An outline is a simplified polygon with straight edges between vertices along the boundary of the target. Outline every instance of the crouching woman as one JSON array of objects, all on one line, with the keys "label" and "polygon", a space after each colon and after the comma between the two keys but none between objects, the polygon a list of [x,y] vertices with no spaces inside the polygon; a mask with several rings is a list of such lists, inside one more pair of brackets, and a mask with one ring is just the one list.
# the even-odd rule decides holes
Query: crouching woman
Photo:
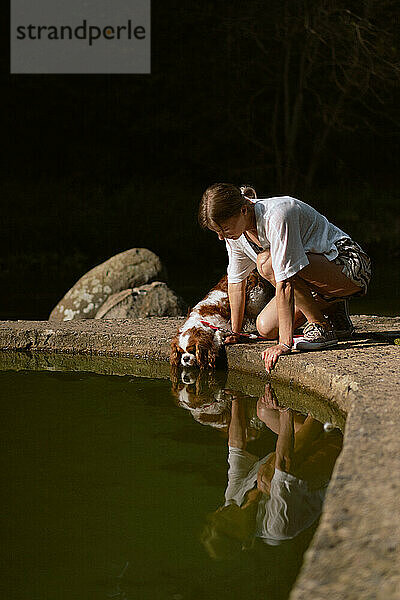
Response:
[{"label": "crouching woman", "polygon": [[261,276],[268,280],[276,289],[275,296],[257,316],[257,329],[260,335],[272,340],[277,339],[278,343],[262,353],[268,373],[273,368],[280,355],[290,353],[293,346],[293,333],[296,326],[305,323],[302,337],[296,341],[296,349],[311,350],[329,347],[352,333],[353,328],[348,312],[348,298],[365,295],[371,276],[371,264],[369,258],[358,244],[311,206],[295,198],[285,196],[257,199],[254,188],[222,183],[210,186],[203,195],[199,209],[199,222],[202,227],[214,231],[220,240],[225,241],[229,259],[228,270],[228,291],[231,310],[231,324],[234,335],[227,339],[227,343],[238,342],[242,326],[245,304],[245,289],[247,277],[256,266]]}]

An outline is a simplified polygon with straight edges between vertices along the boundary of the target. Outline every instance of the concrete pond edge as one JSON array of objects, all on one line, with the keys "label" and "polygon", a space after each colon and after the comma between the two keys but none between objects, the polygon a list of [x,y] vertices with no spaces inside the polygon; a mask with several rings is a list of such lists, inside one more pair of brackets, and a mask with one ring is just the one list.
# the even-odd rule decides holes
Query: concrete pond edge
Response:
[{"label": "concrete pond edge", "polygon": [[[400,372],[399,366],[400,348],[394,343],[400,336],[400,317],[359,316],[353,318],[356,328],[353,338],[328,351],[294,353],[279,360],[271,379],[293,383],[322,396],[333,409],[347,414],[343,451],[338,459],[328,491],[320,524],[308,550],[299,576],[290,596],[291,600],[318,598],[360,600],[364,599],[394,600],[400,598],[400,412],[399,394]],[[128,373],[131,358],[160,361],[160,372],[165,372],[169,353],[169,342],[184,319],[171,317],[125,320],[88,320],[60,322],[40,321],[0,321],[0,359],[16,351],[22,359],[20,368],[33,368],[40,353],[57,353],[84,357],[89,369],[91,360],[102,355],[112,360],[123,358]],[[234,345],[227,348],[228,377],[243,372],[263,382],[267,379],[260,356],[265,343]]]}]

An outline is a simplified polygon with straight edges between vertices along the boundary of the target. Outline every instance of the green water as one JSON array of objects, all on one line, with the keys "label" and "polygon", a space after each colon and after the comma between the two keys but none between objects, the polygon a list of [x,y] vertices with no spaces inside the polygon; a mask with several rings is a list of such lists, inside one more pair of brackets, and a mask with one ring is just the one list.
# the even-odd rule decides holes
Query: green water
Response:
[{"label": "green water", "polygon": [[[316,525],[278,547],[267,546],[257,540],[252,550],[239,553],[228,560],[216,561],[209,556],[200,539],[208,515],[223,504],[227,477],[227,436],[225,430],[201,424],[193,418],[193,413],[178,406],[169,381],[135,377],[116,377],[81,373],[15,372],[0,372],[2,396],[2,414],[1,425],[3,486],[1,503],[2,531],[0,584],[3,598],[24,600],[95,599],[192,599],[287,598]],[[268,427],[256,431],[251,449],[262,457],[274,449],[277,437]],[[246,398],[246,411],[255,414],[255,399]]]}]

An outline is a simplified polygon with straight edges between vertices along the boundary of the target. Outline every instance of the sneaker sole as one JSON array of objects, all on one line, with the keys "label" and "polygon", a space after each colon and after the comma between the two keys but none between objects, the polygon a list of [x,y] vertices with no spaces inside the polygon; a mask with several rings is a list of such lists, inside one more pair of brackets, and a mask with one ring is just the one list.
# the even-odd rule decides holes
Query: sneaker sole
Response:
[{"label": "sneaker sole", "polygon": [[347,331],[341,330],[335,330],[335,333],[339,341],[340,340],[345,340],[351,338],[353,335],[355,330],[354,328],[351,330],[345,330]]},{"label": "sneaker sole", "polygon": [[302,340],[298,340],[300,341],[295,342],[295,349],[298,350],[316,350],[325,348],[337,345],[338,344],[338,340],[334,340],[322,342],[309,342]]}]

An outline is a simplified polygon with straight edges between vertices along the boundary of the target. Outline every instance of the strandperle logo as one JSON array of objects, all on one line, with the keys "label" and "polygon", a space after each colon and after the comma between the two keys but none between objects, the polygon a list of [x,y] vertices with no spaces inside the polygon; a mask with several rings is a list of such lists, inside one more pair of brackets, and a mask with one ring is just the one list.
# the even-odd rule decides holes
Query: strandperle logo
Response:
[{"label": "strandperle logo", "polygon": [[10,73],[28,73],[150,73],[150,0],[80,0],[15,0],[11,0],[11,55]]},{"label": "strandperle logo", "polygon": [[146,30],[144,26],[140,25],[134,26],[129,18],[127,25],[118,25],[114,26],[108,25],[101,27],[96,25],[88,24],[87,20],[83,20],[82,24],[76,27],[65,25],[58,26],[54,25],[20,25],[16,27],[16,38],[19,40],[42,40],[46,39],[51,40],[79,40],[88,41],[90,46],[97,40],[102,38],[108,40],[134,39],[141,40],[145,39],[146,35]]}]

